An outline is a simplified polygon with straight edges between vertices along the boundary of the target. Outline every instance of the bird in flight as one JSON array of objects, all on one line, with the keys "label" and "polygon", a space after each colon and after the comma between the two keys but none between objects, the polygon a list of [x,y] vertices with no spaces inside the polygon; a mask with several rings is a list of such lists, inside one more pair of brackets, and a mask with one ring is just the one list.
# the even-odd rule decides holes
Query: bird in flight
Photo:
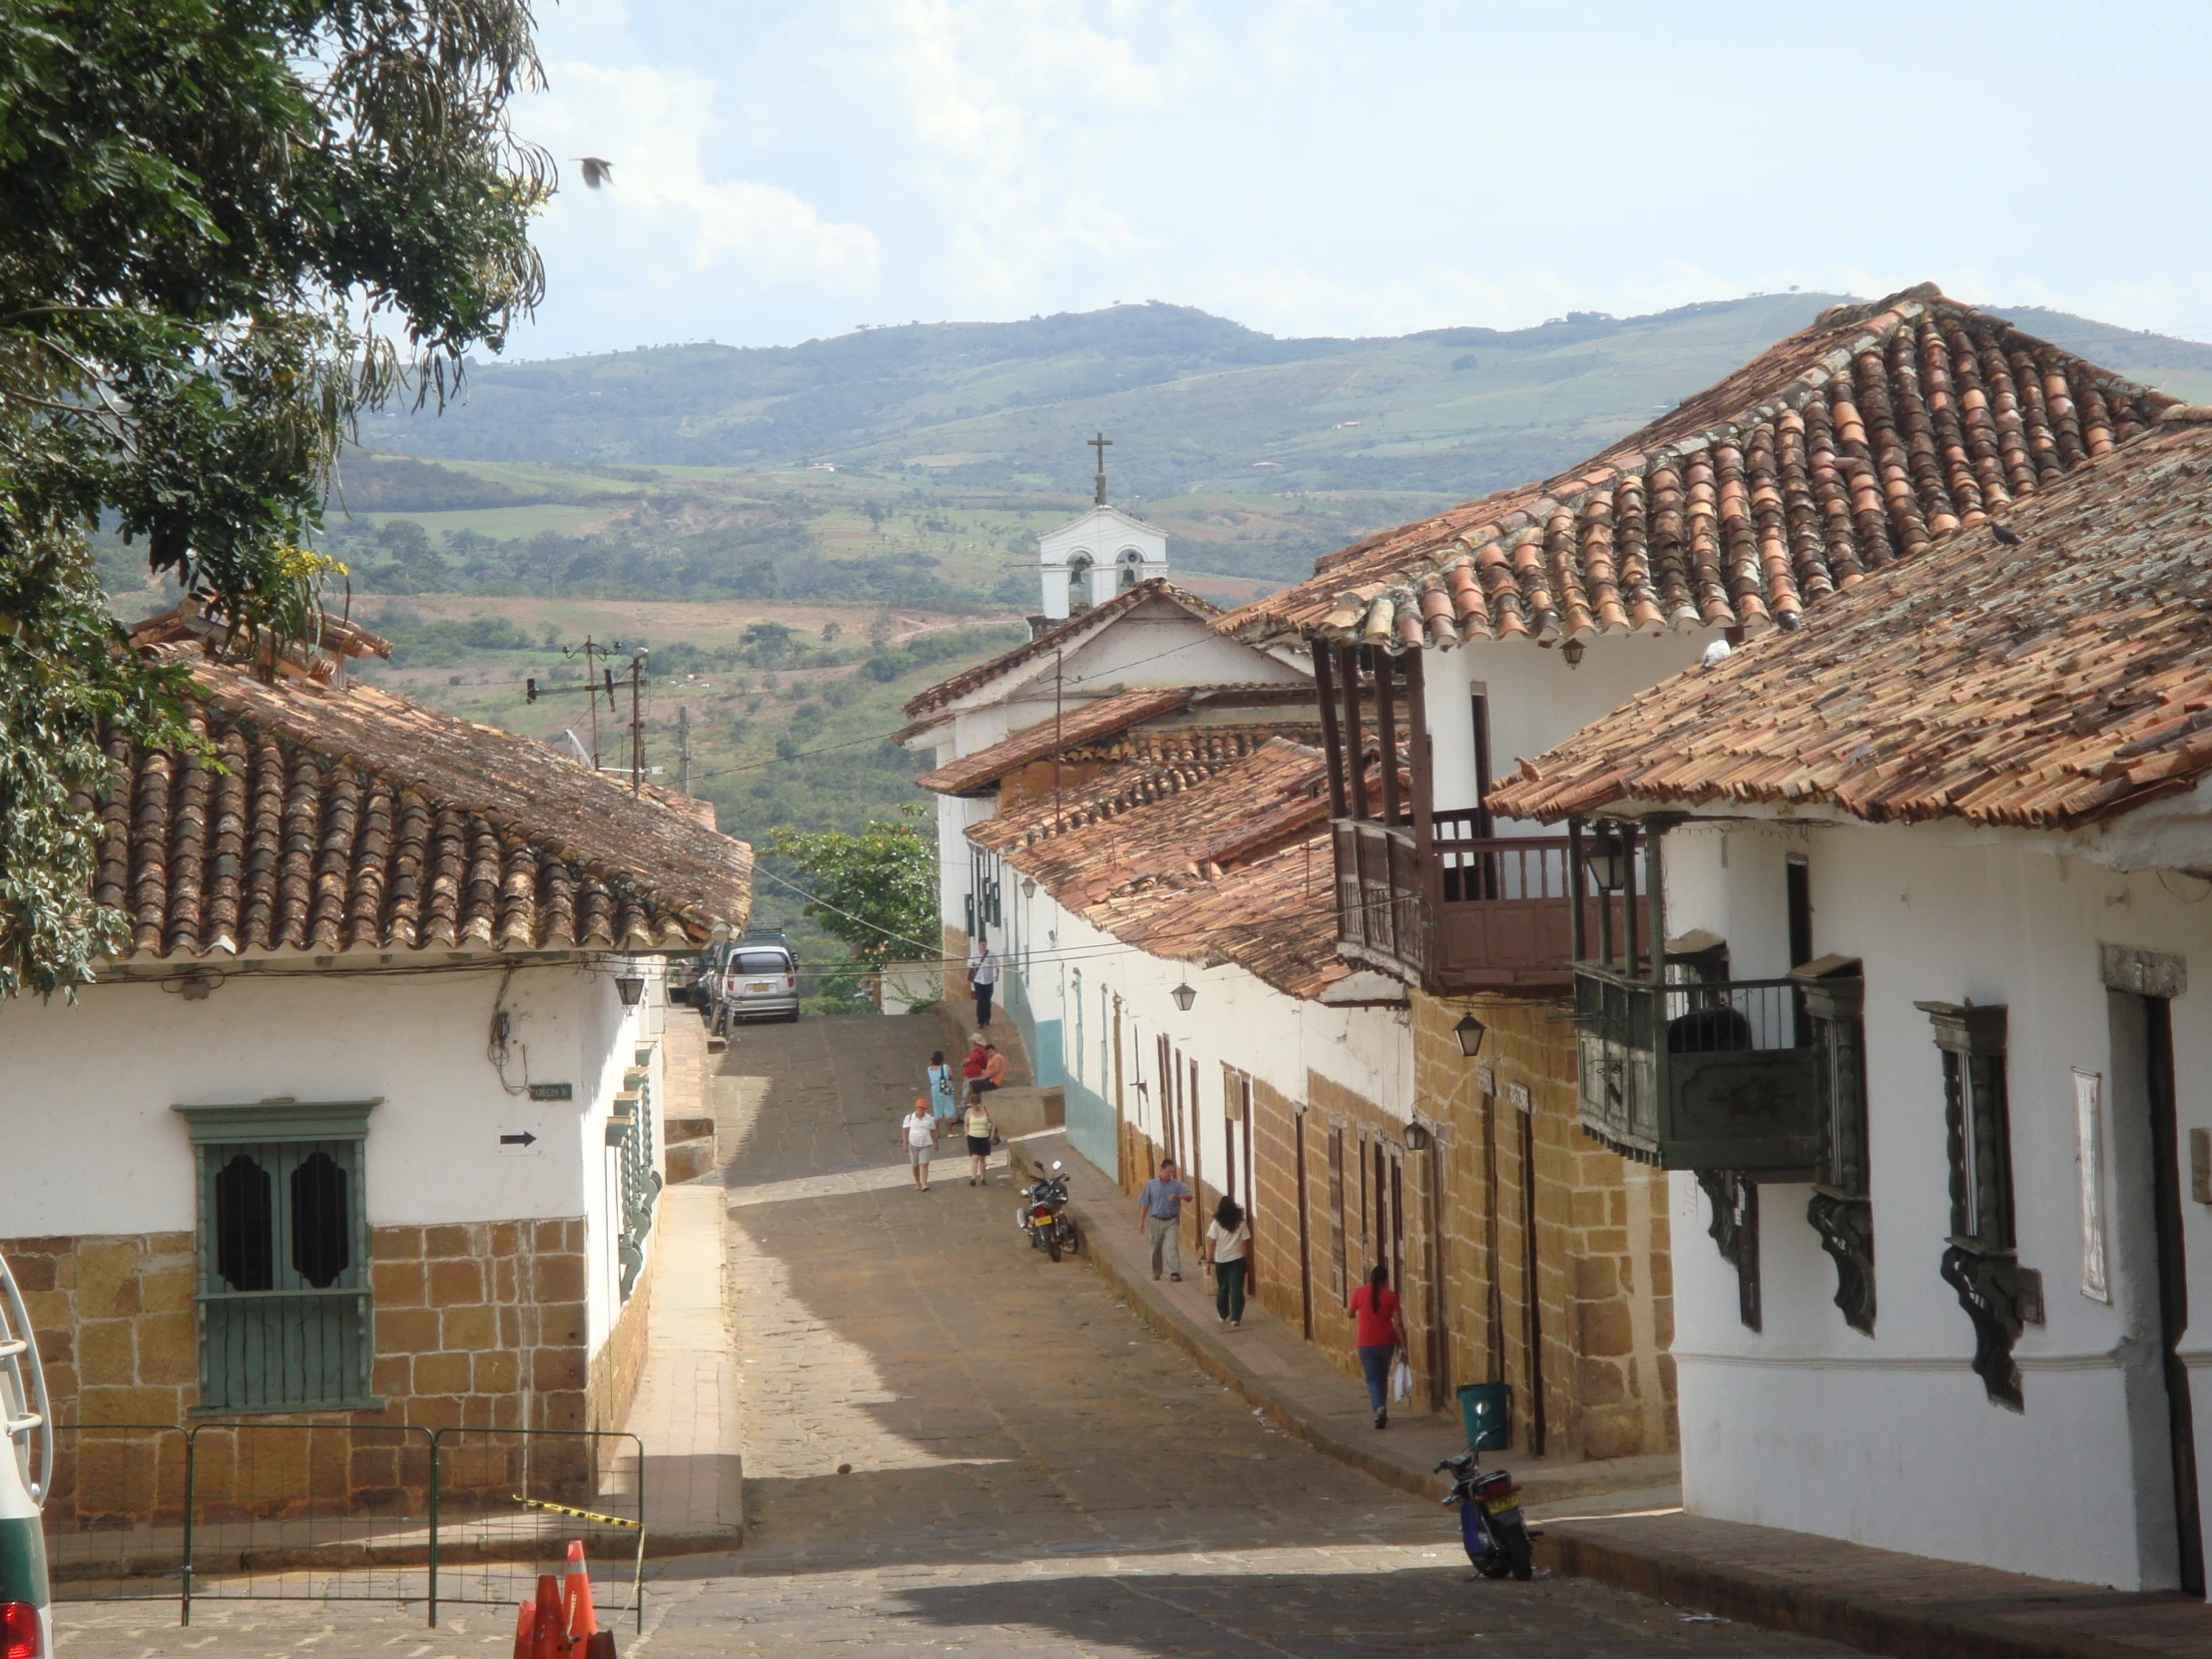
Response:
[{"label": "bird in flight", "polygon": [[578,159],[583,181],[587,188],[597,192],[603,185],[612,184],[612,163],[602,158],[587,156]]}]

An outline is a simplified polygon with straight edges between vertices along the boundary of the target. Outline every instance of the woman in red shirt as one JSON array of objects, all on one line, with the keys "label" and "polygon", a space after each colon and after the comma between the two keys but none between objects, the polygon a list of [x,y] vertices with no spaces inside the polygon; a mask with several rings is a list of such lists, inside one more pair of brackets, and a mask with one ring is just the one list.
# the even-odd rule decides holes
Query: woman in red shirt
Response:
[{"label": "woman in red shirt", "polygon": [[1347,1309],[1355,1318],[1357,1351],[1369,1391],[1377,1430],[1386,1428],[1389,1375],[1394,1354],[1405,1345],[1398,1299],[1388,1287],[1388,1269],[1380,1263],[1372,1271],[1368,1282],[1354,1290]]}]

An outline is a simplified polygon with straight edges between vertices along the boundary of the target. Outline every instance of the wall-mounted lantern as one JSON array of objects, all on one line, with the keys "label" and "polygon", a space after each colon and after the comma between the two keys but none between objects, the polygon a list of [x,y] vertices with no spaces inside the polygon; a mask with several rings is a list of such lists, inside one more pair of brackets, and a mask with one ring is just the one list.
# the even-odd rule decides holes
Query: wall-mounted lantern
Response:
[{"label": "wall-mounted lantern", "polygon": [[639,1006],[643,996],[645,981],[642,976],[619,975],[613,980],[622,1004],[626,1009]]},{"label": "wall-mounted lantern", "polygon": [[1030,877],[1024,877],[1021,883],[1022,893],[1025,899],[1033,899],[1036,891],[1036,881]]},{"label": "wall-mounted lantern", "polygon": [[1577,637],[1570,637],[1561,644],[1560,653],[1570,670],[1577,668],[1586,650],[1584,642]]},{"label": "wall-mounted lantern", "polygon": [[1487,1028],[1469,1013],[1461,1018],[1453,1028],[1453,1034],[1463,1057],[1471,1059],[1478,1055]]},{"label": "wall-mounted lantern", "polygon": [[1431,1133],[1427,1126],[1415,1120],[1406,1126],[1403,1138],[1405,1149],[1409,1152],[1423,1152],[1429,1149],[1432,1143]]},{"label": "wall-mounted lantern", "polygon": [[1178,985],[1170,993],[1179,1010],[1187,1012],[1194,1006],[1197,991],[1186,981]]},{"label": "wall-mounted lantern", "polygon": [[1596,831],[1586,860],[1593,879],[1603,892],[1612,893],[1621,889],[1627,877],[1629,856],[1624,840],[1614,828],[1608,826]]}]

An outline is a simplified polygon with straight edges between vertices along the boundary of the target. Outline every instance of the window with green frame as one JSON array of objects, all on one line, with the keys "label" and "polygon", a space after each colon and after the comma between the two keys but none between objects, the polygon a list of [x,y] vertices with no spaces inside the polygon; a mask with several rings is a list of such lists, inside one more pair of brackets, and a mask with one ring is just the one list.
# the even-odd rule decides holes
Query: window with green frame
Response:
[{"label": "window with green frame", "polygon": [[306,1103],[285,1099],[247,1104],[174,1107],[187,1121],[196,1159],[198,1290],[202,1411],[227,1413],[376,1407],[368,1387],[373,1346],[363,1155],[368,1115],[378,1100]]}]

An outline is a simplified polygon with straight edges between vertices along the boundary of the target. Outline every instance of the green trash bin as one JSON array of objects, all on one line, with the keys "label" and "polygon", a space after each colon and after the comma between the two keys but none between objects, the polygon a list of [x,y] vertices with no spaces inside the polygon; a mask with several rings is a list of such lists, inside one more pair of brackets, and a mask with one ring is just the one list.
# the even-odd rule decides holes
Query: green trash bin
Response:
[{"label": "green trash bin", "polygon": [[1511,1386],[1503,1382],[1462,1384],[1456,1390],[1468,1449],[1476,1451],[1509,1448]]}]

